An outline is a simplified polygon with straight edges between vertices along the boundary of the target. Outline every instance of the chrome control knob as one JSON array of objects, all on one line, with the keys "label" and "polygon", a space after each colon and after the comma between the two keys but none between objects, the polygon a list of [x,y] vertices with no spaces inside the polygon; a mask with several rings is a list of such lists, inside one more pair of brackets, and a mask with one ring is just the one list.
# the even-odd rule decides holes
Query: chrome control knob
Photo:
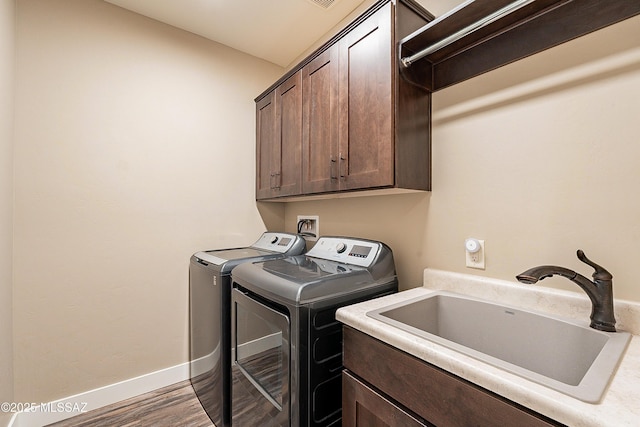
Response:
[{"label": "chrome control knob", "polygon": [[346,244],[341,242],[336,246],[336,250],[338,254],[345,252],[347,245]]}]

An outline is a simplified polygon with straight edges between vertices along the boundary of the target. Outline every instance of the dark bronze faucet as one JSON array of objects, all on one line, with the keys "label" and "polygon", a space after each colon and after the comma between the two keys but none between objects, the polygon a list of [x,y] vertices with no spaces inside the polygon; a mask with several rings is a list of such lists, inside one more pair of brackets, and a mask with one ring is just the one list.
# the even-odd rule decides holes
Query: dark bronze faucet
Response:
[{"label": "dark bronze faucet", "polygon": [[519,282],[530,284],[534,284],[539,280],[556,275],[567,278],[582,288],[588,295],[592,303],[591,322],[590,326],[595,329],[608,332],[616,332],[615,325],[616,321],[614,316],[612,282],[612,276],[607,270],[591,261],[587,258],[582,250],[577,250],[577,257],[583,262],[593,267],[595,271],[592,276],[594,280],[593,282],[581,275],[571,270],[562,267],[554,266],[543,266],[535,267],[524,272],[516,277]]}]

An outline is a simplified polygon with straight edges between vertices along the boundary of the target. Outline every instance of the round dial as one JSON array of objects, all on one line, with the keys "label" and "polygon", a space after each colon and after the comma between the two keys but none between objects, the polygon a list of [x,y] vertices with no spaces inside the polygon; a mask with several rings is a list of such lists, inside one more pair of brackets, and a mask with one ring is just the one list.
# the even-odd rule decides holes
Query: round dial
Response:
[{"label": "round dial", "polygon": [[342,253],[346,251],[347,245],[345,243],[341,242],[336,247],[337,254],[338,253]]}]

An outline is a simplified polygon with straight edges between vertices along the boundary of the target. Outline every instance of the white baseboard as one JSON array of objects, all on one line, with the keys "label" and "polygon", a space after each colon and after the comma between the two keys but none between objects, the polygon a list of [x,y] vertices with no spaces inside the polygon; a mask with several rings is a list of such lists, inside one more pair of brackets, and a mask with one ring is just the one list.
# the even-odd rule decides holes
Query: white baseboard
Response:
[{"label": "white baseboard", "polygon": [[32,410],[15,413],[7,427],[40,427],[76,416],[83,412],[93,410],[155,390],[190,378],[188,362],[167,368],[75,395],[52,402],[42,404]]},{"label": "white baseboard", "polygon": [[196,377],[207,372],[212,370],[216,365],[220,363],[220,343],[214,350],[210,353],[204,356],[198,358],[190,362],[190,373],[191,377]]},{"label": "white baseboard", "polygon": [[[26,411],[15,413],[6,427],[40,427],[70,418],[85,412],[93,410],[189,379],[190,375],[190,361],[185,363],[146,374],[51,402],[39,404],[39,406]],[[244,344],[240,346],[244,354],[254,354],[281,345],[281,336],[279,332]],[[211,358],[217,356],[219,349],[215,349],[213,353],[195,361],[191,368],[204,372],[211,368]]]},{"label": "white baseboard", "polygon": [[[272,334],[264,336],[248,342],[242,344],[238,346],[238,351],[246,357],[246,355],[254,355],[273,348],[280,347],[282,344],[282,332],[276,332]],[[236,360],[235,349],[232,349],[232,360],[235,361]]]}]

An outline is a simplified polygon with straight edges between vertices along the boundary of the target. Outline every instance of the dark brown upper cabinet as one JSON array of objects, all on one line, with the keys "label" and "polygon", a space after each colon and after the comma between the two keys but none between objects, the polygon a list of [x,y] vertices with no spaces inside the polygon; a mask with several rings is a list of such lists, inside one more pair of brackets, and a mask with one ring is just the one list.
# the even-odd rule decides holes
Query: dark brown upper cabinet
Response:
[{"label": "dark brown upper cabinet", "polygon": [[257,160],[256,179],[256,199],[265,199],[299,194],[301,190],[301,171],[302,105],[302,89],[301,72],[296,72],[256,104],[256,156]]},{"label": "dark brown upper cabinet", "polygon": [[279,138],[276,138],[276,119],[275,90],[256,103],[256,157],[257,161],[256,178],[256,195],[257,199],[272,197],[272,193],[274,186],[274,177],[276,166],[276,160],[279,156],[280,147]]},{"label": "dark brown upper cabinet", "polygon": [[319,55],[302,69],[303,93],[303,112],[304,120],[303,124],[302,155],[302,192],[307,194],[334,191],[338,188],[338,58],[338,46],[334,45]]},{"label": "dark brown upper cabinet", "polygon": [[[393,67],[394,61],[391,26],[391,8],[389,4],[376,12],[343,38],[339,44],[339,136],[337,153],[333,160],[338,162],[338,188],[350,190],[377,187],[394,186],[394,114]],[[427,135],[424,135],[424,147],[428,147]],[[428,110],[424,110],[424,117],[428,119]],[[429,163],[424,163],[425,170]]]},{"label": "dark brown upper cabinet", "polygon": [[[411,0],[387,1],[378,2],[256,99],[257,159],[257,200],[275,199],[286,200],[286,196],[324,195],[345,191],[380,189],[430,190],[430,92],[403,79],[398,72],[397,46],[400,38],[423,26],[434,17]],[[293,101],[285,108],[281,93],[288,93],[286,85],[297,75],[301,75],[300,122],[293,112]],[[299,179],[295,186],[293,179],[297,167]],[[299,138],[296,152],[294,140],[297,134]],[[270,119],[275,120],[277,126],[268,125]]]}]

